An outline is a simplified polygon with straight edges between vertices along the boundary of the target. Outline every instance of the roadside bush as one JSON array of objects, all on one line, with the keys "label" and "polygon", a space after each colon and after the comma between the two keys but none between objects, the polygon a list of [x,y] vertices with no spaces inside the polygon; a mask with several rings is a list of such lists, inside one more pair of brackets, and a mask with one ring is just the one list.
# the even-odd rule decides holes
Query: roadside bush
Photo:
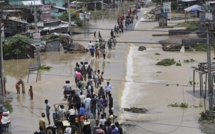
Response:
[{"label": "roadside bush", "polygon": [[177,2],[171,2],[171,9],[173,10],[177,10]]}]

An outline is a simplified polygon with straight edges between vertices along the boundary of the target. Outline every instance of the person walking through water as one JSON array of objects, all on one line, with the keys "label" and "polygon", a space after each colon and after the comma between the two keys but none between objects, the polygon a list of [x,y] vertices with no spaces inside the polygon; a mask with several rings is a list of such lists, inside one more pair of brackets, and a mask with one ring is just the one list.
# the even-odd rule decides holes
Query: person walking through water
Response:
[{"label": "person walking through water", "polygon": [[115,37],[115,35],[112,40],[113,40],[114,48],[116,45],[117,41]]},{"label": "person walking through water", "polygon": [[110,36],[111,34],[111,38],[113,38],[114,34],[114,32],[111,28]]},{"label": "person walking through water", "polygon": [[22,79],[19,79],[16,84],[17,95],[18,94],[20,94],[20,83],[22,86],[22,91],[23,95],[25,92],[25,88],[24,81]]},{"label": "person walking through water", "polygon": [[108,49],[111,50],[112,48],[112,42],[110,38],[108,41]]},{"label": "person walking through water", "polygon": [[51,108],[48,104],[48,100],[46,98],[45,102],[46,106],[45,108],[46,110],[46,115],[50,126],[51,123],[50,122],[50,110]]},{"label": "person walking through water", "polygon": [[94,31],[94,38],[96,38],[96,31]]},{"label": "person walking through water", "polygon": [[33,100],[33,89],[31,85],[29,90],[30,100]]},{"label": "person walking through water", "polygon": [[98,58],[99,60],[99,48],[97,46],[95,51],[96,59]]},{"label": "person walking through water", "polygon": [[102,38],[100,31],[98,31],[98,35],[99,39]]}]

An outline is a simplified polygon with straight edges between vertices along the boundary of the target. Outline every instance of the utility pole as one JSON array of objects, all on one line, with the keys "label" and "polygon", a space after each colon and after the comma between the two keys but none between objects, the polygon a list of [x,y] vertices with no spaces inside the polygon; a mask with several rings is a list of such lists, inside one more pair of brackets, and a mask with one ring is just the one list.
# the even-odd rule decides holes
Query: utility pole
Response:
[{"label": "utility pole", "polygon": [[36,33],[40,32],[38,31],[37,20],[37,16],[36,7],[35,0],[34,1],[34,17],[35,29],[35,33]]},{"label": "utility pole", "polygon": [[102,12],[103,10],[103,0],[101,1],[102,3],[101,2],[102,5]]},{"label": "utility pole", "polygon": [[94,0],[94,11],[96,11],[96,0]]},{"label": "utility pole", "polygon": [[211,53],[209,38],[209,29],[210,23],[208,23],[207,26],[207,62],[208,66],[207,64],[208,68],[208,94],[209,98],[208,96],[209,101],[208,99],[209,103],[209,109],[211,113],[213,109],[213,87],[212,83],[211,68],[211,56],[210,51]]},{"label": "utility pole", "polygon": [[4,66],[3,55],[3,51],[2,36],[2,27],[3,29],[2,17],[1,19],[2,15],[3,17],[1,10],[0,11],[1,17],[0,16],[0,77],[1,77],[0,81],[1,93],[2,101],[5,102],[5,92],[4,88],[5,90],[4,83]]},{"label": "utility pole", "polygon": [[72,36],[71,23],[71,15],[70,4],[70,0],[67,1],[68,5],[68,13],[69,25],[68,24],[69,35]]}]

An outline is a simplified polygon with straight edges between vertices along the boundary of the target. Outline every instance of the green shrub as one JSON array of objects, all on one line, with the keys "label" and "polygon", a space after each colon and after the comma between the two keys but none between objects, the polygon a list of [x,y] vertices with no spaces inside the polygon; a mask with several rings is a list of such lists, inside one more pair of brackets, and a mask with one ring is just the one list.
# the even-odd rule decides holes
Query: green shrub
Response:
[{"label": "green shrub", "polygon": [[172,59],[167,58],[162,60],[161,61],[156,63],[156,65],[170,66],[176,63],[173,57]]}]

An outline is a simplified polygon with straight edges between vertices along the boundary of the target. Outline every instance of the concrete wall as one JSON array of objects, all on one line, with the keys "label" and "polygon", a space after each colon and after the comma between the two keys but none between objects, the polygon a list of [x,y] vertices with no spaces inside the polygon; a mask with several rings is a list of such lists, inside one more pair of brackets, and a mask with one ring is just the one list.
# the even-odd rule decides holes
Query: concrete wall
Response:
[{"label": "concrete wall", "polygon": [[50,41],[46,42],[46,46],[45,50],[46,52],[55,51],[60,51],[60,41],[58,40],[52,40],[54,41]]}]

